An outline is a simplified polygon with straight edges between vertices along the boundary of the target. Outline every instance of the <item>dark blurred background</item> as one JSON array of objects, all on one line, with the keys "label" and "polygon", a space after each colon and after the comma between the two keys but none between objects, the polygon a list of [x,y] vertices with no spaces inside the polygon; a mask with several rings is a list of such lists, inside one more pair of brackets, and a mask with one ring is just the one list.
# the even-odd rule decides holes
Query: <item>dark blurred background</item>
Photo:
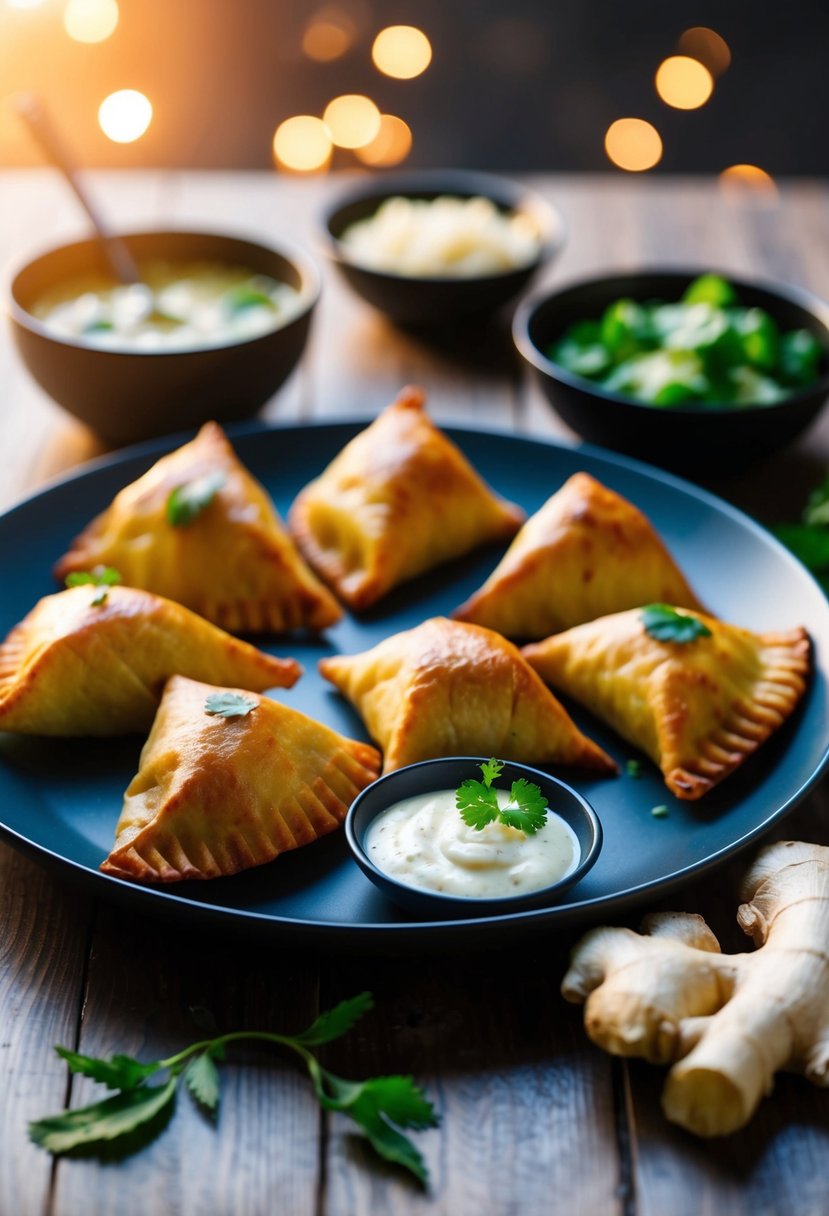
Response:
[{"label": "dark blurred background", "polygon": [[[733,165],[754,165],[772,175],[825,174],[829,168],[825,122],[829,107],[829,1],[823,0],[685,2],[681,0],[589,0],[570,4],[536,0],[337,0],[322,4],[255,0],[0,0],[0,98],[28,89],[42,95],[82,163],[92,166],[157,166],[259,168],[274,164],[274,135],[281,123],[299,114],[321,119],[330,100],[341,94],[363,94],[394,119],[363,149],[329,148],[324,127],[287,128],[282,171],[309,159],[319,167],[403,163],[409,166],[457,165],[505,170],[609,170],[615,160],[651,161],[655,172],[719,173]],[[373,40],[384,27],[403,24],[423,31],[431,48],[431,62],[412,79],[391,78],[372,61]],[[153,106],[149,126],[130,142],[115,142],[102,131],[99,109],[104,97],[124,89],[138,90]],[[6,165],[40,163],[40,156],[7,103],[0,117],[0,161]],[[659,97],[654,76],[664,59],[685,52],[686,63],[669,67],[664,90],[674,87],[686,105],[714,85],[709,99],[691,109],[677,109]],[[640,118],[656,129],[620,129],[621,151],[606,148],[607,129],[619,118]],[[424,42],[403,40],[391,66],[412,71]],[[111,118],[111,129],[130,135],[128,116]],[[688,57],[711,70],[685,78]]]}]

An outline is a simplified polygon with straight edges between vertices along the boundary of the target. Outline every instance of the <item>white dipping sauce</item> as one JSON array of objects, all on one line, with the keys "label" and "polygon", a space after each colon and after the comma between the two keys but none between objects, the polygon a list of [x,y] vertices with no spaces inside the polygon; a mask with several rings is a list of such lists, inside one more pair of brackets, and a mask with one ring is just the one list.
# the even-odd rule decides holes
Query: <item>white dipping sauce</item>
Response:
[{"label": "white dipping sauce", "polygon": [[[456,790],[440,790],[401,800],[377,816],[366,833],[365,849],[374,866],[404,885],[447,895],[479,899],[516,896],[545,888],[573,871],[580,862],[580,847],[575,833],[561,817],[548,809],[546,825],[532,836],[497,821],[479,830],[467,826],[456,807]],[[497,790],[499,806],[509,803],[509,790]]]},{"label": "white dipping sauce", "polygon": [[158,259],[140,265],[141,283],[116,284],[93,272],[62,282],[35,302],[32,311],[56,337],[76,339],[90,346],[108,350],[158,352],[220,346],[250,340],[285,325],[297,315],[304,302],[300,293],[288,284],[238,266],[216,262],[169,263]]}]

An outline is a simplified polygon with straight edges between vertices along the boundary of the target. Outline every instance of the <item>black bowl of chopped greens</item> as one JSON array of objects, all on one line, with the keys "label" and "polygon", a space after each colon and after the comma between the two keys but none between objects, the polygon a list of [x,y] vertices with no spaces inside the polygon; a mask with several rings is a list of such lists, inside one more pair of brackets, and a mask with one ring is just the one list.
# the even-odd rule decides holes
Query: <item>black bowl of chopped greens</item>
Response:
[{"label": "black bowl of chopped greens", "polygon": [[814,420],[829,396],[829,305],[799,289],[676,270],[617,274],[587,281],[527,300],[515,316],[512,335],[520,352],[535,371],[546,396],[562,419],[585,439],[700,478],[734,472],[788,444]]}]

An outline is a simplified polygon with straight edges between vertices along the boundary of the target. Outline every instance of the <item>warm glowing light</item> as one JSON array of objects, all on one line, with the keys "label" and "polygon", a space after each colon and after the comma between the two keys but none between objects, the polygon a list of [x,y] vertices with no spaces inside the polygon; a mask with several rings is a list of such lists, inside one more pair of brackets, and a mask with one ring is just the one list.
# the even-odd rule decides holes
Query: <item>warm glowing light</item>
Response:
[{"label": "warm glowing light", "polygon": [[307,25],[303,36],[302,47],[305,54],[310,58],[318,62],[330,62],[339,58],[347,52],[353,43],[356,35],[354,23],[348,14],[333,6],[320,9]]},{"label": "warm glowing light", "polygon": [[153,111],[150,101],[144,94],[132,89],[124,89],[111,94],[101,103],[98,113],[99,123],[105,135],[114,142],[127,143],[137,140],[145,133],[152,119]]},{"label": "warm glowing light", "polygon": [[408,155],[412,146],[412,131],[402,119],[392,115],[382,114],[379,132],[370,143],[356,150],[356,155],[364,164],[374,167],[392,166],[401,163]]},{"label": "warm glowing light", "polygon": [[381,118],[379,109],[373,101],[366,96],[355,94],[346,94],[333,99],[325,109],[323,119],[334,144],[343,148],[354,149],[367,145],[376,137],[380,129]]},{"label": "warm glowing light", "polygon": [[662,154],[662,140],[654,126],[646,121],[636,118],[623,118],[614,121],[608,129],[605,136],[605,148],[608,158],[618,167],[631,172],[645,171],[653,167],[660,161]]},{"label": "warm glowing light", "polygon": [[684,31],[678,42],[678,49],[682,54],[698,60],[716,77],[725,72],[730,65],[732,57],[728,44],[717,32],[707,27],[693,27]]},{"label": "warm glowing light", "polygon": [[667,104],[677,109],[688,110],[699,108],[707,102],[713,91],[714,83],[712,75],[706,67],[695,59],[683,55],[667,57],[660,65],[655,75],[655,85],[660,98]]},{"label": "warm glowing light", "polygon": [[64,26],[68,35],[76,41],[87,43],[97,43],[105,40],[114,32],[119,20],[119,9],[116,0],[68,0],[63,16]]},{"label": "warm glowing light", "polygon": [[388,26],[377,34],[372,47],[372,59],[377,69],[386,75],[399,79],[411,79],[422,74],[430,64],[432,56],[431,42],[419,28],[404,25]]},{"label": "warm glowing light", "polygon": [[776,200],[778,193],[776,182],[769,173],[757,166],[745,163],[739,163],[730,166],[721,172],[719,179],[724,191],[729,194],[740,195],[751,194],[763,196],[767,202]]},{"label": "warm glowing light", "polygon": [[298,115],[283,121],[276,130],[273,141],[273,150],[276,161],[283,168],[297,172],[312,172],[321,170],[327,166],[332,154],[332,141],[326,125],[317,117],[306,115]]},{"label": "warm glowing light", "polygon": [[6,0],[6,4],[8,7],[22,10],[35,8],[39,6],[43,3],[43,0]]}]

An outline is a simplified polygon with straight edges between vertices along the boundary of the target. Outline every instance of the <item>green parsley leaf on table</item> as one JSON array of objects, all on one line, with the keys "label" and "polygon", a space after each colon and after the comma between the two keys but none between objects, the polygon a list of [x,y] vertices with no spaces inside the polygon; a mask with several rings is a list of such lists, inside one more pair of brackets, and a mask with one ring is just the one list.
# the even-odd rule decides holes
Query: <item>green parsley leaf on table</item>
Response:
[{"label": "green parsley leaf on table", "polygon": [[199,1106],[211,1114],[215,1114],[218,1108],[220,1085],[219,1074],[213,1057],[209,1050],[191,1059],[184,1072],[184,1079],[189,1091]]},{"label": "green parsley leaf on table", "polygon": [[772,530],[774,534],[815,577],[825,592],[829,595],[829,476],[810,493],[799,523],[777,525]]},{"label": "green parsley leaf on table", "polygon": [[135,1087],[148,1077],[159,1070],[160,1066],[158,1062],[144,1064],[129,1056],[117,1053],[108,1061],[80,1054],[62,1047],[55,1047],[56,1053],[66,1061],[71,1071],[91,1078],[113,1089],[127,1090]]},{"label": "green parsley leaf on table", "polygon": [[40,1120],[29,1125],[30,1139],[54,1154],[61,1154],[82,1148],[89,1149],[96,1147],[102,1152],[107,1144],[134,1132],[154,1119],[171,1106],[176,1093],[177,1077],[173,1074],[164,1084],[151,1086],[142,1084],[121,1091],[112,1097],[91,1105]]},{"label": "green parsley leaf on table", "polygon": [[693,615],[682,613],[665,604],[654,603],[643,607],[641,611],[641,619],[646,632],[656,640],[663,642],[673,642],[681,644],[687,644],[702,637],[711,636],[711,631],[703,622]]},{"label": "green parsley leaf on table", "polygon": [[[403,1130],[422,1130],[439,1124],[434,1109],[419,1087],[407,1076],[376,1077],[360,1082],[340,1078],[322,1067],[310,1048],[332,1041],[350,1029],[358,1018],[373,1006],[371,993],[363,993],[320,1015],[306,1030],[294,1036],[262,1031],[234,1032],[199,1041],[166,1059],[143,1063],[125,1055],[114,1055],[108,1060],[83,1055],[62,1047],[55,1048],[71,1069],[119,1091],[115,1095],[88,1106],[41,1119],[29,1125],[30,1139],[56,1155],[81,1150],[87,1155],[111,1156],[115,1145],[124,1156],[155,1137],[172,1114],[180,1077],[197,1105],[212,1117],[219,1111],[220,1075],[217,1063],[225,1058],[226,1049],[236,1042],[267,1043],[289,1049],[304,1061],[318,1100],[326,1110],[341,1112],[358,1124],[379,1155],[406,1168],[426,1186],[427,1171],[424,1159]],[[166,1071],[165,1081],[147,1085],[147,1077]]]},{"label": "green parsley leaf on table", "polygon": [[638,759],[633,758],[626,760],[625,769],[627,775],[635,779],[641,777],[642,773],[642,764]]},{"label": "green parsley leaf on table", "polygon": [[224,472],[217,471],[184,483],[173,489],[169,495],[166,504],[166,516],[168,523],[175,527],[187,527],[210,505],[218,492],[227,481]]},{"label": "green parsley leaf on table", "polygon": [[204,712],[210,715],[228,718],[245,716],[258,706],[256,701],[236,693],[228,692],[209,694],[204,703]]},{"label": "green parsley leaf on table", "polygon": [[467,779],[456,791],[456,805],[466,825],[478,831],[496,820],[531,835],[544,826],[547,812],[547,803],[539,787],[523,778],[518,779],[512,783],[509,800],[503,807],[499,805],[497,792],[491,783],[501,775],[504,763],[492,758],[479,766],[484,780]]},{"label": "green parsley leaf on table", "polygon": [[343,1001],[332,1009],[321,1014],[306,1031],[295,1037],[296,1041],[307,1047],[325,1044],[341,1036],[349,1030],[362,1015],[373,1008],[373,999],[371,993],[365,992]]}]

